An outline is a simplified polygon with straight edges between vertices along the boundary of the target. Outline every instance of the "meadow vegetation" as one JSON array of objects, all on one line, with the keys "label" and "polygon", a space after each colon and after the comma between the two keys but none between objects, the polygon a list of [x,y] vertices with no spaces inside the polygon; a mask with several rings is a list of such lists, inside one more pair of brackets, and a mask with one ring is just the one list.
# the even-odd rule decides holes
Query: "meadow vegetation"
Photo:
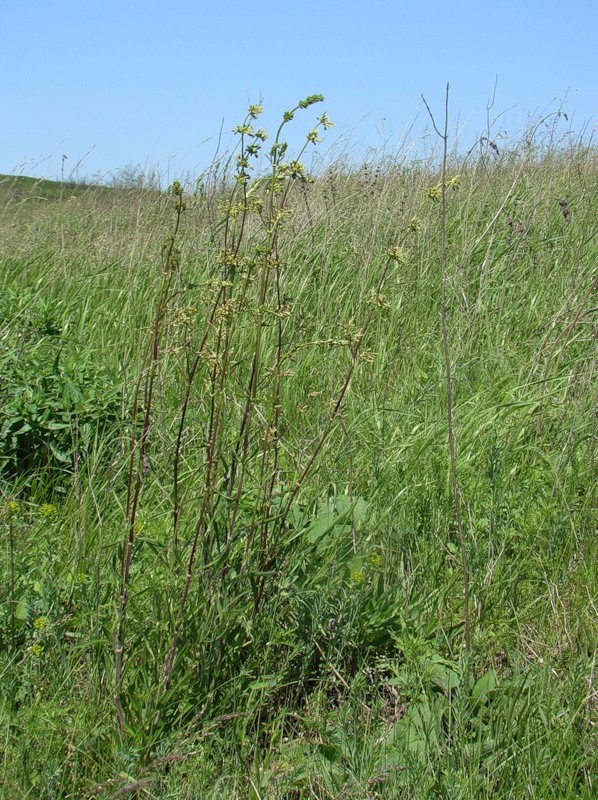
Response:
[{"label": "meadow vegetation", "polygon": [[[238,148],[191,184],[129,189],[38,184],[0,178],[0,561],[0,787],[5,798],[252,798],[256,800],[444,798],[595,798],[598,772],[596,461],[598,232],[598,157],[593,142],[571,136],[560,113],[539,121],[510,143],[484,135],[465,156],[456,148],[443,160],[396,156],[356,164],[341,159],[312,177],[306,165],[329,121],[313,95],[284,116],[280,129],[267,139],[255,105],[237,130]],[[284,141],[287,125],[306,125],[305,149],[291,154]]]}]

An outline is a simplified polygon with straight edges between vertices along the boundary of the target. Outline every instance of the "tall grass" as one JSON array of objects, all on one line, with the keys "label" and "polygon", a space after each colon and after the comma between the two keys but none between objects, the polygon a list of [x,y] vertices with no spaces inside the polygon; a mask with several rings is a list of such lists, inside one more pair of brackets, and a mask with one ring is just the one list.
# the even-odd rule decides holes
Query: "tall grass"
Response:
[{"label": "tall grass", "polygon": [[596,771],[596,338],[595,333],[597,161],[593,144],[559,135],[560,116],[532,126],[509,148],[488,133],[467,155],[420,162],[395,159],[356,168],[337,163],[313,179],[303,163],[329,119],[321,114],[301,153],[289,154],[284,130],[307,119],[321,98],[313,95],[285,115],[271,142],[259,128],[257,106],[237,129],[239,148],[190,187],[175,183],[170,192],[87,188],[50,199],[5,192],[1,242],[3,600],[0,622],[4,796],[9,797],[253,797],[257,798],[470,797],[592,797]]}]

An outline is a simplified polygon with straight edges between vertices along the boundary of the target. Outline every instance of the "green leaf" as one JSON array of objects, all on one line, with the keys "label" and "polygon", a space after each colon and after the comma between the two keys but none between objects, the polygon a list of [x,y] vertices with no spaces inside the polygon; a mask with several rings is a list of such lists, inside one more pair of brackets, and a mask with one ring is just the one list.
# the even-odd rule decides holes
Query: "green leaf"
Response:
[{"label": "green leaf", "polygon": [[483,676],[478,679],[473,688],[471,693],[471,697],[474,702],[479,703],[486,699],[487,695],[497,689],[498,685],[498,679],[494,669],[489,669]]},{"label": "green leaf", "polygon": [[328,507],[321,513],[307,530],[306,535],[308,542],[312,544],[316,543],[327,534],[332,531],[339,521],[339,517],[335,513],[334,508]]},{"label": "green leaf", "polygon": [[63,463],[71,463],[71,455],[68,453],[60,449],[53,443],[48,442],[50,449],[57,460]]},{"label": "green leaf", "polygon": [[436,686],[446,693],[451,691],[459,687],[461,680],[459,673],[455,669],[456,665],[444,659],[440,655],[432,656],[431,675],[431,683]]},{"label": "green leaf", "polygon": [[362,573],[364,565],[364,557],[359,555],[354,555],[347,563],[347,569],[351,572],[357,572]]},{"label": "green leaf", "polygon": [[28,603],[26,597],[22,597],[18,602],[15,611],[14,615],[17,620],[21,621],[25,621],[28,617],[29,613],[29,608]]}]

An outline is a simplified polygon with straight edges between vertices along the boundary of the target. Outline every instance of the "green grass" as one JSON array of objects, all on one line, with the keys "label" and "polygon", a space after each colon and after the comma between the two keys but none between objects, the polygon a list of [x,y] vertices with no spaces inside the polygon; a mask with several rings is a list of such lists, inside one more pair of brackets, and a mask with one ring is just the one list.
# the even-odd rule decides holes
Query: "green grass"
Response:
[{"label": "green grass", "polygon": [[0,175],[0,197],[3,202],[16,201],[47,200],[56,200],[83,195],[91,190],[97,195],[110,190],[106,187],[94,186],[94,185],[70,181],[58,181],[36,178],[20,175]]},{"label": "green grass", "polygon": [[2,471],[0,647],[1,796],[8,798],[353,798],[592,798],[598,774],[596,670],[598,560],[596,546],[596,302],[598,162],[592,146],[559,142],[553,128],[496,156],[491,152],[449,163],[447,198],[447,315],[453,383],[454,427],[471,596],[472,649],[464,648],[464,579],[451,489],[440,297],[441,207],[434,197],[440,174],[430,165],[387,160],[379,169],[335,167],[308,183],[281,149],[255,185],[251,145],[267,154],[271,146],[244,128],[236,167],[215,166],[189,194],[88,188],[72,193],[57,184],[0,178],[3,209],[0,251],[0,467]]}]

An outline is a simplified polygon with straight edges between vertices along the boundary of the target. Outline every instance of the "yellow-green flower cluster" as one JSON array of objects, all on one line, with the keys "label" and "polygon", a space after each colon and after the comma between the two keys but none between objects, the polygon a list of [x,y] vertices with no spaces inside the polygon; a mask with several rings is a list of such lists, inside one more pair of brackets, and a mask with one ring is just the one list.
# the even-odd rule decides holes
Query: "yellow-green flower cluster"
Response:
[{"label": "yellow-green flower cluster", "polygon": [[321,94],[315,94],[309,96],[303,100],[299,101],[298,106],[299,108],[304,109],[316,103],[323,102],[325,97]]},{"label": "yellow-green flower cluster", "polygon": [[233,129],[233,133],[241,135],[253,136],[255,132],[254,128],[251,124],[245,123],[247,124],[238,125]]},{"label": "yellow-green flower cluster", "polygon": [[370,303],[375,306],[379,308],[388,308],[391,306],[386,299],[383,294],[374,289],[370,294]]},{"label": "yellow-green flower cluster", "polygon": [[56,516],[58,511],[57,507],[54,505],[49,503],[45,503],[40,506],[40,513],[43,517],[47,518],[51,518]]},{"label": "yellow-green flower cluster", "polygon": [[430,187],[427,192],[427,197],[433,201],[438,202],[442,195],[442,184],[437,184],[437,185]]},{"label": "yellow-green flower cluster", "polygon": [[328,117],[326,113],[323,113],[318,119],[319,123],[321,124],[324,129],[328,129],[333,128],[334,124]]},{"label": "yellow-green flower cluster", "polygon": [[11,500],[6,503],[5,508],[8,514],[14,516],[18,515],[21,509],[19,502],[15,500]]},{"label": "yellow-green flower cluster", "polygon": [[305,167],[303,163],[297,160],[293,160],[285,164],[280,164],[278,172],[279,176],[287,176],[293,179],[298,179],[304,182],[308,182],[310,179],[305,173]]},{"label": "yellow-green flower cluster", "polygon": [[404,264],[407,260],[407,256],[404,250],[400,245],[395,245],[397,246],[390,247],[387,252],[388,257],[393,260]]},{"label": "yellow-green flower cluster", "polygon": [[[439,183],[429,188],[427,192],[428,198],[436,202],[440,201],[442,194],[443,184]],[[460,174],[456,174],[449,179],[445,179],[444,184],[444,188],[456,189],[459,187],[461,178]]]},{"label": "yellow-green flower cluster", "polygon": [[357,586],[363,584],[365,577],[362,571],[358,570],[351,570],[350,576],[352,583]]}]

